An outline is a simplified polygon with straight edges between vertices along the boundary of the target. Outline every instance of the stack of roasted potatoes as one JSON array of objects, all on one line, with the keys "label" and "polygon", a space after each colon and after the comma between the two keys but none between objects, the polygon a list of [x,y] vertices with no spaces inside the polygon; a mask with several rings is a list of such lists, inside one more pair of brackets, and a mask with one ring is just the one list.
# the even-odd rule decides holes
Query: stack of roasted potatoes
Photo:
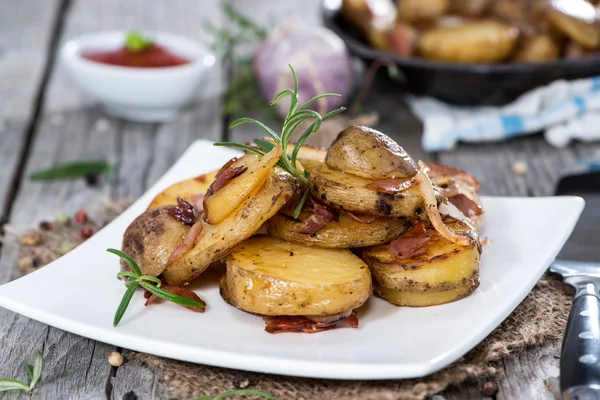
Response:
[{"label": "stack of roasted potatoes", "polygon": [[373,293],[397,306],[427,306],[447,303],[467,296],[478,287],[481,246],[477,231],[483,222],[483,210],[478,196],[479,185],[473,176],[461,170],[434,164],[417,163],[395,142],[383,133],[362,126],[350,126],[343,130],[328,150],[305,146],[299,151],[297,165],[307,177],[307,184],[280,167],[283,148],[275,145],[264,156],[250,152],[228,162],[219,170],[175,184],[160,193],[125,232],[122,249],[136,261],[144,274],[160,278],[170,286],[188,285],[214,263],[224,263],[225,269],[220,281],[220,291],[224,300],[238,309],[265,317],[267,332],[317,332],[345,324],[358,327],[358,319],[355,312]]},{"label": "stack of roasted potatoes", "polygon": [[456,63],[545,62],[562,58],[571,59],[579,58],[596,51],[600,48],[600,22],[598,18],[598,1],[580,0],[431,0],[342,0],[342,14],[345,19],[361,31],[369,43],[375,48],[405,57],[420,57],[433,60]]}]

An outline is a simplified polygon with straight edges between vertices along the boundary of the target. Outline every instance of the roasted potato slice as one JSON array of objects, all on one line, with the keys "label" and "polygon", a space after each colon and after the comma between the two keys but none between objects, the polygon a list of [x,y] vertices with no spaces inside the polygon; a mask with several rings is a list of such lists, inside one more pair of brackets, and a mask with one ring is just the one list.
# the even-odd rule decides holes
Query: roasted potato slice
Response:
[{"label": "roasted potato slice", "polygon": [[341,11],[343,17],[362,32],[373,47],[380,49],[384,49],[386,45],[386,33],[393,28],[396,20],[397,12],[396,8],[391,0],[343,0]]},{"label": "roasted potato slice", "polygon": [[459,300],[466,297],[475,291],[479,286],[479,275],[476,274],[464,284],[453,289],[439,292],[414,292],[397,290],[383,287],[377,284],[374,285],[374,293],[380,297],[397,306],[420,307],[439,305]]},{"label": "roasted potato slice", "polygon": [[418,185],[414,185],[396,194],[385,193],[366,187],[374,181],[356,175],[336,170],[331,168],[324,163],[312,170],[309,182],[311,192],[319,200],[334,207],[356,213],[385,217],[397,217],[420,218],[424,211],[424,203]]},{"label": "roasted potato slice", "polygon": [[541,34],[525,39],[512,59],[516,62],[535,63],[556,60],[559,56],[561,50],[559,41],[556,38],[549,34]]},{"label": "roasted potato slice", "polygon": [[[393,257],[389,244],[377,246],[363,250],[362,258],[370,267],[374,277],[380,285],[386,288],[409,292],[444,292],[456,289],[464,285],[478,273],[480,260],[481,248],[476,232],[473,232],[474,241],[470,246],[462,246],[449,242],[431,228],[426,230],[426,235],[430,237],[429,242],[423,245],[424,253],[412,257],[400,260]],[[446,223],[452,230],[469,230],[468,226],[459,220]]]},{"label": "roasted potato slice", "polygon": [[234,306],[245,311],[262,315],[311,316],[339,314],[359,307],[367,300],[371,292],[371,276],[368,268],[364,262],[347,249],[325,249],[290,243],[273,237],[255,236],[237,246],[226,259],[226,276],[222,281],[221,290],[225,299]]},{"label": "roasted potato slice", "polygon": [[208,173],[200,175],[194,178],[188,179],[174,184],[165,189],[154,198],[148,207],[150,209],[170,205],[177,205],[177,198],[182,198],[191,203],[193,203],[192,198],[194,195],[205,194],[215,178],[217,171],[213,171]]},{"label": "roasted potato slice", "polygon": [[548,2],[544,6],[540,6],[540,14],[553,26],[559,31],[580,45],[587,49],[598,49],[600,46],[600,22],[598,18],[598,10],[588,0],[570,0],[572,1]]},{"label": "roasted potato slice", "polygon": [[449,0],[401,0],[397,2],[398,14],[398,20],[414,23],[415,22],[434,20],[446,13],[449,7]]},{"label": "roasted potato slice", "polygon": [[213,190],[217,180],[211,186],[205,196],[203,205],[204,213],[203,219],[210,224],[216,224],[222,221],[228,216],[246,199],[254,194],[264,183],[272,169],[279,160],[282,151],[281,147],[276,146],[268,153],[261,156],[254,153],[248,153],[236,160],[221,173],[227,173],[228,168],[230,170],[240,169],[241,174],[228,181],[225,185],[217,190]]},{"label": "roasted potato slice", "polygon": [[349,173],[362,177],[372,179],[404,178],[414,176],[418,170],[415,163],[402,147],[385,134],[370,128],[362,126],[349,126],[340,132],[329,148],[325,161],[330,168]]},{"label": "roasted potato slice", "polygon": [[[157,277],[163,272],[167,265],[167,260],[189,230],[189,227],[168,214],[175,206],[168,205],[148,210],[136,218],[128,227],[123,237],[122,251],[135,260],[144,275]],[[130,271],[129,266],[121,260],[121,270]]]},{"label": "roasted potato slice", "polygon": [[517,44],[518,34],[518,29],[493,20],[468,22],[456,27],[445,27],[435,28],[423,33],[419,42],[419,52],[424,58],[451,63],[492,63],[506,59],[513,51]]},{"label": "roasted potato slice", "polygon": [[163,273],[164,277],[169,285],[180,285],[188,283],[200,274],[212,263],[226,256],[235,246],[255,233],[263,223],[276,213],[298,190],[298,183],[291,175],[277,168],[271,168],[266,181],[260,189],[253,195],[244,200],[242,204],[231,214],[219,223],[215,225],[205,224],[202,234],[198,237],[193,247],[178,260],[169,265]]},{"label": "roasted potato slice", "polygon": [[321,230],[313,234],[304,234],[298,232],[303,223],[311,214],[307,212],[302,212],[297,220],[282,213],[275,214],[268,222],[268,233],[272,236],[296,243],[326,248],[349,248],[370,246],[385,243],[404,232],[407,226],[407,221],[400,219],[383,219],[377,218],[368,223],[359,222],[340,212],[339,221],[331,221]]}]

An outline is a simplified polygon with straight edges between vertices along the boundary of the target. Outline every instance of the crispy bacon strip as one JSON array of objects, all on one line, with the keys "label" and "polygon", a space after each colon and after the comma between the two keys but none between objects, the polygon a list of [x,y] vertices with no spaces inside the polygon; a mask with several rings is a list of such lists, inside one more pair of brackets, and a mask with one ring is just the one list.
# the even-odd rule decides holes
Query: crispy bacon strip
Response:
[{"label": "crispy bacon strip", "polygon": [[212,193],[216,192],[226,185],[229,181],[236,177],[240,175],[247,170],[247,167],[232,167],[233,163],[238,160],[237,158],[233,158],[226,163],[219,171],[216,176],[215,180],[209,188],[207,193]]},{"label": "crispy bacon strip", "polygon": [[408,178],[409,179],[386,179],[376,180],[366,185],[365,187],[372,190],[389,194],[395,194],[405,190],[409,188],[412,184],[412,179]]},{"label": "crispy bacon strip", "polygon": [[350,212],[346,210],[339,210],[344,214],[345,214],[354,220],[361,223],[367,224],[371,223],[377,219],[377,218],[378,217],[361,214],[357,214]]},{"label": "crispy bacon strip", "polygon": [[315,333],[337,328],[343,323],[347,324],[354,329],[358,328],[359,324],[358,319],[355,313],[350,315],[339,320],[325,323],[321,322],[315,322],[303,316],[286,316],[264,317],[265,323],[266,324],[265,331],[272,334],[279,333],[292,332]]},{"label": "crispy bacon strip", "polygon": [[[166,285],[162,285],[161,289],[172,293],[178,295],[197,301],[201,303],[205,306],[204,308],[198,307],[189,307],[185,306],[185,308],[195,312],[199,312],[203,313],[205,310],[206,304],[207,303],[192,291],[188,289],[183,287]],[[157,300],[163,300],[146,290],[144,296],[147,300],[144,305],[147,306],[151,304]]]},{"label": "crispy bacon strip", "polygon": [[186,225],[193,225],[196,219],[194,212],[194,207],[188,202],[182,198],[178,198],[177,201],[178,205],[168,211],[169,215]]},{"label": "crispy bacon strip", "polygon": [[390,250],[392,257],[399,260],[409,258],[426,252],[424,245],[430,241],[430,237],[426,235],[426,230],[423,222],[419,222],[411,231],[390,242]]},{"label": "crispy bacon strip", "polygon": [[169,257],[167,261],[167,266],[178,260],[193,246],[196,240],[201,234],[203,230],[203,224],[201,220],[200,220],[194,224],[186,234],[182,242],[173,252]]},{"label": "crispy bacon strip", "polygon": [[482,214],[483,210],[482,206],[464,194],[458,194],[447,199],[453,204],[467,217],[471,217]]},{"label": "crispy bacon strip", "polygon": [[335,219],[335,214],[331,211],[324,205],[312,200],[312,213],[309,218],[304,221],[302,226],[297,230],[298,233],[307,234],[313,234],[319,231],[325,227],[327,223]]}]

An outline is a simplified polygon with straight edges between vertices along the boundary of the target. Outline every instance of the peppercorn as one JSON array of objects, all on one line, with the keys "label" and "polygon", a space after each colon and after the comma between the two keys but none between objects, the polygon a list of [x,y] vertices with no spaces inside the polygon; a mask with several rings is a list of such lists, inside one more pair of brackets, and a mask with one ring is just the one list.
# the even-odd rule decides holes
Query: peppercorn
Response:
[{"label": "peppercorn", "polygon": [[48,231],[52,230],[53,226],[52,223],[51,223],[47,221],[41,221],[39,225],[42,230]]},{"label": "peppercorn", "polygon": [[83,226],[80,231],[80,234],[82,238],[87,239],[91,237],[95,232],[94,233],[94,228],[88,225],[84,226]]},{"label": "peppercorn", "polygon": [[82,209],[76,212],[74,219],[77,224],[85,224],[88,220],[88,215],[86,211]]},{"label": "peppercorn", "polygon": [[109,364],[114,367],[118,367],[122,365],[124,361],[124,359],[122,355],[118,352],[114,351],[109,354],[108,359]]}]

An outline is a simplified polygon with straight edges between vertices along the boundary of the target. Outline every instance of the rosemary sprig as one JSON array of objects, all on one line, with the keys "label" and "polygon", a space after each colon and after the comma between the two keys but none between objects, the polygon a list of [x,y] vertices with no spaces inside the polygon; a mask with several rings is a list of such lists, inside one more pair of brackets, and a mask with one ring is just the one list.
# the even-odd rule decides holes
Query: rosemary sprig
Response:
[{"label": "rosemary sprig", "polygon": [[116,249],[109,248],[107,251],[118,256],[126,262],[134,272],[125,271],[117,273],[117,279],[121,280],[125,277],[127,280],[126,285],[127,289],[118,307],[114,317],[113,326],[117,326],[121,320],[137,288],[140,286],[157,297],[186,307],[194,307],[205,308],[204,304],[192,299],[161,289],[162,282],[158,278],[141,274],[141,270],[135,261],[126,254]]},{"label": "rosemary sprig", "polygon": [[104,173],[109,178],[114,172],[114,166],[102,160],[94,160],[92,161],[79,161],[61,164],[59,164],[47,169],[34,172],[30,175],[30,179],[34,181],[47,181],[65,179],[74,179],[92,175],[96,175]]},{"label": "rosemary sprig", "polygon": [[43,363],[43,357],[42,353],[38,349],[34,353],[33,365],[26,363],[24,365],[28,373],[30,381],[29,385],[22,381],[14,379],[5,378],[0,380],[0,392],[9,391],[15,391],[19,390],[31,393],[41,376]]},{"label": "rosemary sprig", "polygon": [[[294,68],[289,64],[294,83],[293,89],[285,89],[275,95],[269,106],[272,106],[284,98],[290,97],[290,105],[280,133],[279,134],[258,120],[246,117],[235,120],[230,124],[230,128],[247,123],[255,124],[267,134],[275,144],[265,140],[255,140],[258,149],[242,144],[230,142],[223,142],[215,143],[215,146],[224,146],[235,147],[262,155],[271,150],[274,145],[282,146],[282,155],[278,163],[279,166],[295,177],[306,186],[308,186],[309,173],[305,170],[300,171],[296,162],[298,154],[303,144],[312,133],[318,131],[323,121],[345,110],[345,107],[341,107],[322,116],[317,112],[306,108],[312,103],[324,97],[341,96],[334,93],[324,93],[310,99],[302,105],[298,105],[298,80]],[[292,136],[299,126],[307,120],[313,120],[312,124],[305,130],[296,143],[290,155],[287,150]],[[305,192],[294,214],[294,219],[297,217],[308,196]]]},{"label": "rosemary sprig", "polygon": [[250,395],[259,396],[264,398],[268,400],[276,400],[276,398],[268,393],[256,390],[248,389],[239,389],[241,390],[236,390],[222,393],[214,397],[205,396],[203,397],[198,397],[193,400],[219,400],[227,398],[232,396],[245,395]]}]

